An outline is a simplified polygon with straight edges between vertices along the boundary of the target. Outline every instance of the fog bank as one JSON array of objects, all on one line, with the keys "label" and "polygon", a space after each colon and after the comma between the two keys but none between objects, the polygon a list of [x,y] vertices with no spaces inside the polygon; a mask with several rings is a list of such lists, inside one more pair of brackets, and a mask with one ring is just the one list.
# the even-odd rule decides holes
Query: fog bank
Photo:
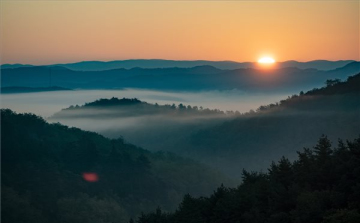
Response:
[{"label": "fog bank", "polygon": [[168,104],[181,104],[195,106],[213,109],[219,109],[223,111],[232,110],[242,112],[246,112],[251,109],[255,109],[262,105],[270,104],[284,98],[290,94],[279,94],[247,93],[239,90],[219,91],[187,92],[172,92],[132,89],[123,89],[121,90],[83,90],[65,91],[45,92],[1,95],[1,108],[9,108],[17,112],[31,112],[46,118],[63,109],[72,105],[81,105],[102,98],[110,98],[114,97],[123,98],[134,98],[151,103],[157,103],[161,105]]}]

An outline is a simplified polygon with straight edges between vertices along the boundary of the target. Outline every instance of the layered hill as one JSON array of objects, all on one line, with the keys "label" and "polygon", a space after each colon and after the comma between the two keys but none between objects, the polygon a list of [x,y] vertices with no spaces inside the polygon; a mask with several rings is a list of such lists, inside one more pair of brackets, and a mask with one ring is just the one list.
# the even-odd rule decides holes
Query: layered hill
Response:
[{"label": "layered hill", "polygon": [[93,102],[86,103],[81,106],[71,106],[60,111],[54,114],[50,119],[57,120],[55,119],[70,118],[77,119],[89,118],[100,119],[123,118],[133,117],[152,116],[162,116],[162,118],[167,118],[176,119],[181,118],[185,119],[194,118],[204,118],[227,117],[226,113],[217,109],[207,109],[199,108],[196,106],[193,107],[180,104],[178,106],[174,104],[170,105],[169,104],[165,105],[152,104],[141,101],[135,98],[133,99],[124,98],[120,99],[114,97],[110,99],[100,99]]},{"label": "layered hill", "polygon": [[154,151],[164,150],[171,151],[175,146],[182,147],[182,139],[187,138],[201,129],[216,125],[233,118],[241,113],[228,113],[215,109],[213,110],[205,108],[180,104],[164,105],[153,104],[141,101],[137,99],[129,99],[125,98],[121,99],[115,98],[109,99],[102,99],[79,106],[71,106],[56,113],[48,119],[51,122],[59,122],[71,126],[75,126],[83,129],[97,132],[111,138],[115,138],[122,136],[127,141]]},{"label": "layered hill", "polygon": [[150,104],[133,99],[104,99],[82,106],[65,109],[54,115],[50,120],[57,121],[89,130],[95,131],[110,137],[117,137],[121,135],[128,141],[154,151],[162,150],[174,152],[206,163],[234,177],[239,178],[241,169],[246,168],[257,170],[265,168],[272,161],[286,154],[290,159],[296,156],[296,151],[288,149],[308,146],[322,134],[327,134],[331,140],[336,141],[336,137],[349,138],[355,137],[359,134],[360,118],[360,74],[348,78],[346,81],[334,80],[328,80],[326,87],[316,88],[305,93],[301,92],[277,103],[262,106],[256,111],[252,111],[245,114],[226,113],[190,107],[182,105],[176,106],[161,106]]},{"label": "layered hill", "polygon": [[342,67],[331,70],[325,71],[313,69],[285,68],[264,69],[246,68],[230,70],[224,70],[209,66],[201,66],[189,68],[162,68],[146,69],[142,68],[122,69],[118,69],[102,71],[75,71],[59,66],[22,67],[10,69],[2,69],[1,82],[2,80],[2,87],[19,86],[28,87],[46,87],[50,85],[54,85],[68,88],[99,89],[134,88],[166,90],[196,91],[203,90],[226,90],[237,89],[247,91],[266,92],[299,91],[302,89],[309,89],[321,86],[327,79],[338,78],[344,80],[350,75],[360,72],[360,62],[352,62]]}]

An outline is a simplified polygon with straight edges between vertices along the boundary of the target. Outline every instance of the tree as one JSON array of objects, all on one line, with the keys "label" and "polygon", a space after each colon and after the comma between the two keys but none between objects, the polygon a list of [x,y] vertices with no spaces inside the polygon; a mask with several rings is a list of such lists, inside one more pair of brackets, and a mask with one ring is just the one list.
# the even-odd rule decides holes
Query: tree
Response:
[{"label": "tree", "polygon": [[331,148],[331,143],[327,136],[323,135],[322,135],[318,141],[318,143],[314,148],[314,152],[316,156],[316,159],[320,162],[325,162],[330,156],[333,152],[333,151]]},{"label": "tree", "polygon": [[105,199],[99,199],[94,197],[90,197],[86,194],[82,194],[76,198],[62,198],[58,200],[58,207],[60,215],[59,216],[59,222],[63,222],[65,223],[69,222],[86,223],[111,223],[116,222],[123,223],[127,222],[128,216],[126,212],[120,205],[120,204],[113,199],[109,198]]},{"label": "tree", "polygon": [[327,87],[330,87],[338,84],[342,82],[341,81],[340,79],[327,79],[325,83]]},{"label": "tree", "polygon": [[290,161],[287,158],[283,157],[282,157],[278,164],[272,163],[270,169],[269,168],[269,173],[270,179],[280,184],[286,188],[287,189],[289,188],[293,181],[293,174],[292,165]]},{"label": "tree", "polygon": [[321,222],[324,223],[358,223],[360,218],[360,214],[358,210],[353,210],[341,209],[343,210],[338,210],[334,213],[328,215],[323,218],[325,219]]},{"label": "tree", "polygon": [[2,186],[1,191],[1,221],[4,223],[37,223],[46,222],[42,212],[32,205],[27,197],[23,195],[21,196],[18,192],[11,188]]}]

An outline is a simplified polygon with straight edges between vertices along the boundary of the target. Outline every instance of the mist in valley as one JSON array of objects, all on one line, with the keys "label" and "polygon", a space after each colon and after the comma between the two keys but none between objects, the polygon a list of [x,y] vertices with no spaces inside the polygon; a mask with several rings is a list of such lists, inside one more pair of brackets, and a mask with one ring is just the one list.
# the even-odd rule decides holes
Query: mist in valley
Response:
[{"label": "mist in valley", "polygon": [[[79,107],[75,106],[61,111],[50,117],[49,121],[77,127],[85,130],[94,131],[111,138],[116,138],[120,137],[131,143],[152,151],[169,151],[201,162],[225,173],[235,179],[241,179],[241,169],[265,171],[273,160],[277,160],[284,155],[291,159],[295,159],[298,151],[305,147],[309,147],[315,143],[317,138],[324,134],[336,145],[338,138],[351,139],[357,137],[360,120],[359,93],[358,95],[357,76],[351,84],[340,84],[339,90],[334,90],[330,87],[291,96],[277,102],[264,104],[254,111],[238,113],[226,112],[193,106],[187,106],[181,103],[176,105],[171,104],[163,105],[143,102],[133,105],[119,103],[122,99],[113,99],[94,102]],[[341,92],[344,88],[347,92]]]},{"label": "mist in valley", "polygon": [[10,94],[1,94],[1,108],[9,108],[18,112],[30,112],[46,118],[51,116],[62,109],[74,105],[82,105],[88,102],[94,101],[101,98],[110,98],[114,97],[123,98],[134,98],[151,103],[157,103],[161,105],[168,104],[172,105],[174,102],[176,105],[181,104],[201,107],[212,109],[218,109],[224,111],[238,111],[242,113],[257,108],[262,105],[278,101],[286,96],[297,92],[288,92],[280,94],[258,93],[250,93],[235,89],[233,90],[189,92],[173,91],[158,91],[138,89],[125,89],[121,90],[80,90],[64,91],[44,92],[32,93]]},{"label": "mist in valley", "polygon": [[[204,163],[227,174],[233,178],[240,179],[242,168],[257,170],[265,170],[272,160],[276,160],[285,155],[290,158],[296,157],[296,151],[313,144],[319,136],[326,133],[335,143],[338,137],[350,138],[356,137],[357,128],[360,124],[358,101],[358,94],[332,94],[325,96],[314,94],[310,92],[305,95],[288,95],[249,93],[237,90],[225,91],[173,92],[132,89],[122,90],[82,90],[13,94],[2,94],[2,108],[9,108],[19,112],[30,112],[41,116],[53,123],[59,122],[64,125],[98,133],[113,139],[121,138],[128,142],[151,151],[169,151]],[[122,101],[121,98],[136,98],[142,101],[129,102]],[[95,101],[102,97],[103,101]]]}]

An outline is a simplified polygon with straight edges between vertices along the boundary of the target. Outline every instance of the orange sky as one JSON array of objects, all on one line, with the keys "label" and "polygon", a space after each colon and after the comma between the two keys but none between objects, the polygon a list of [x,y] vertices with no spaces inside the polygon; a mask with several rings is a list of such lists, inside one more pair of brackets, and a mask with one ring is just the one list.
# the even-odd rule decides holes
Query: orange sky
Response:
[{"label": "orange sky", "polygon": [[263,55],[273,56],[277,61],[292,60],[306,61],[318,59],[336,60],[345,59],[359,60],[359,1],[225,1],[199,1],[195,2],[183,1],[73,1],[18,1],[1,1],[1,63],[20,63],[43,64],[73,62],[87,60],[114,60],[144,58],[154,58],[184,60],[194,60],[198,59],[213,60],[256,61]]}]

